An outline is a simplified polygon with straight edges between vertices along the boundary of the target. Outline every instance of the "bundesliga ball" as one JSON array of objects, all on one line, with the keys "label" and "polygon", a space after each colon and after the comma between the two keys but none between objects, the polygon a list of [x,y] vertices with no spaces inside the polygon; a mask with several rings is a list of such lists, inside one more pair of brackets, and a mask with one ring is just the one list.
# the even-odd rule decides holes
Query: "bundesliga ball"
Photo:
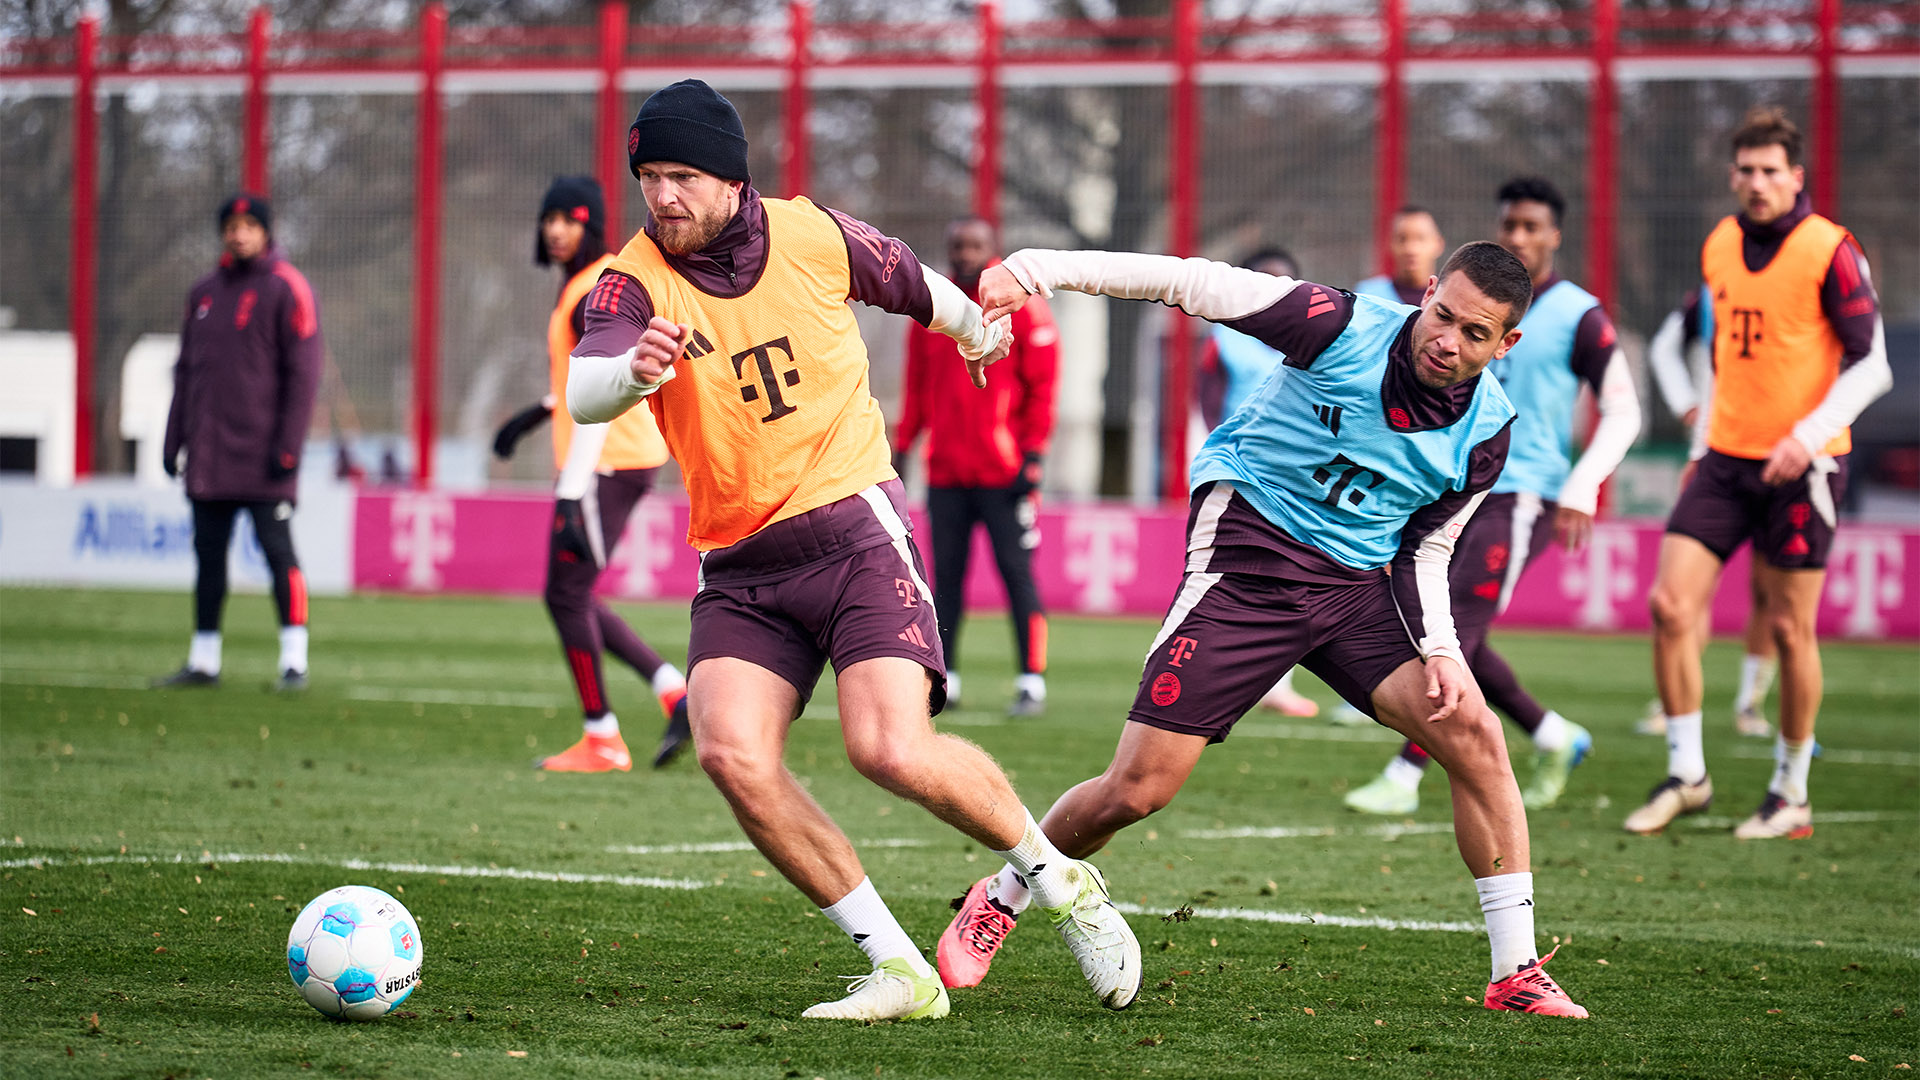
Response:
[{"label": "bundesliga ball", "polygon": [[395,1008],[410,995],[418,983],[423,951],[417,924],[403,904],[382,889],[349,884],[329,890],[308,903],[296,918],[287,942],[287,961],[292,980],[304,999],[323,1014],[333,1018],[364,1021],[377,1019]]}]

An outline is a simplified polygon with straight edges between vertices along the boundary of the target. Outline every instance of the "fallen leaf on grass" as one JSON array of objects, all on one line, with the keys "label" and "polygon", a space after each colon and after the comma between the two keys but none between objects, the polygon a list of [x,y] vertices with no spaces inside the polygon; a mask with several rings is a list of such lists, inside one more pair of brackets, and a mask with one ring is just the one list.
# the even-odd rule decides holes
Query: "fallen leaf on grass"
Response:
[{"label": "fallen leaf on grass", "polygon": [[1303,1012],[1307,1015],[1312,1016],[1317,1015],[1312,1007],[1303,1007]]},{"label": "fallen leaf on grass", "polygon": [[1184,904],[1178,908],[1162,916],[1160,921],[1167,922],[1178,922],[1183,923],[1189,921],[1193,914],[1193,909],[1190,904]]},{"label": "fallen leaf on grass", "polygon": [[1599,958],[1595,962],[1601,966],[1610,966],[1609,961],[1604,958]]},{"label": "fallen leaf on grass", "polygon": [[520,1058],[524,1058],[528,1056],[527,1052],[523,1050],[508,1050],[506,1052],[508,1057]]},{"label": "fallen leaf on grass", "polygon": [[1865,1062],[1867,1059],[1858,1054],[1850,1054],[1848,1058],[1850,1061],[1859,1062]]},{"label": "fallen leaf on grass", "polygon": [[1155,1034],[1140,1039],[1134,1044],[1140,1046],[1151,1047],[1161,1045],[1164,1041],[1164,1036]]},{"label": "fallen leaf on grass", "polygon": [[37,916],[37,912],[31,908],[22,907],[20,910],[29,916]]}]

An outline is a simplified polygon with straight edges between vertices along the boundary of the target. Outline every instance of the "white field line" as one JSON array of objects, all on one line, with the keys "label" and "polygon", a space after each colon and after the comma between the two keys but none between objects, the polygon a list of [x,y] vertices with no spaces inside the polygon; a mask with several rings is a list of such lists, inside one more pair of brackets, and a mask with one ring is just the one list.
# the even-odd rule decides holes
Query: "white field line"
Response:
[{"label": "white field line", "polygon": [[[1875,765],[1913,768],[1920,767],[1920,753],[1893,751],[1855,750],[1836,749],[1822,746],[1815,760],[1822,764]],[[1734,747],[1731,755],[1738,758],[1774,760],[1774,749],[1769,746],[1741,744]]]},{"label": "white field line", "polygon": [[108,677],[104,676],[53,672],[25,671],[16,668],[0,670],[0,683],[35,686],[52,686],[94,689],[147,689],[150,685],[151,679],[132,676]]},{"label": "white field line", "polygon": [[[749,840],[658,845],[609,845],[604,850],[609,853],[633,855],[706,854],[744,852],[756,850]],[[932,841],[908,838],[881,838],[853,841],[855,848],[916,848],[932,846]]]},{"label": "white field line", "polygon": [[125,855],[78,857],[40,857],[0,861],[0,869],[128,864],[139,865],[198,865],[228,863],[270,863],[327,866],[350,870],[453,877],[488,878],[582,884],[606,884],[626,887],[689,890],[709,887],[705,881],[630,875],[584,873],[491,866],[445,865],[407,862],[379,862],[352,858],[334,859],[277,853],[250,853],[228,852],[164,857]]},{"label": "white field line", "polygon": [[[1240,908],[1201,907],[1192,909],[1190,917],[1194,919],[1217,919],[1295,925],[1325,925],[1352,928],[1438,932],[1486,933],[1484,924],[1460,921],[1420,920],[1399,920],[1375,917],[1341,916],[1315,912],[1287,912]],[[1114,906],[1124,914],[1135,915],[1165,916],[1164,910],[1126,902],[1116,902]]]},{"label": "white field line", "polygon": [[1236,725],[1232,733],[1239,736],[1316,741],[1381,743],[1398,743],[1404,741],[1402,736],[1376,724],[1362,727],[1255,724],[1251,725]]},{"label": "white field line", "polygon": [[568,699],[560,694],[489,692],[476,693],[428,688],[390,688],[363,686],[351,686],[341,695],[352,700],[403,703],[495,707],[558,708],[566,706]]},{"label": "white field line", "polygon": [[[1180,835],[1186,840],[1284,839],[1344,836],[1367,836],[1391,839],[1406,835],[1451,834],[1454,826],[1444,822],[1389,824],[1362,827],[1336,826],[1257,827],[1247,826],[1223,829],[1185,830]],[[1849,824],[1894,821],[1920,822],[1920,813],[1893,811],[1815,811],[1814,824]],[[1681,827],[1706,830],[1731,828],[1744,819],[1715,817],[1688,817],[1676,822]]]}]

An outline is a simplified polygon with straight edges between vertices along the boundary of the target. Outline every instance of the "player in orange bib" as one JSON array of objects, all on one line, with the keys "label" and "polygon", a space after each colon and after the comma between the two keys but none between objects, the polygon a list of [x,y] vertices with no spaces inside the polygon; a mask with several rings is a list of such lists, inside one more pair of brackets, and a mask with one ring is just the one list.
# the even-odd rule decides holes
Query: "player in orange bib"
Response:
[{"label": "player in orange bib", "polygon": [[868,360],[848,301],[857,300],[903,315],[956,340],[976,386],[985,386],[985,366],[1008,352],[1005,321],[984,324],[978,305],[899,242],[862,222],[802,199],[765,199],[750,185],[743,124],[730,102],[699,80],[683,80],[649,97],[628,133],[628,154],[650,216],[588,296],[585,335],[572,356],[567,398],[576,421],[609,421],[645,399],[683,471],[692,508],[688,541],[701,552],[701,585],[692,605],[689,700],[696,755],[758,850],[867,953],[874,970],[855,980],[846,999],[814,1005],[804,1017],[863,1020],[940,1017],[950,1009],[946,988],[878,895],[845,835],[781,763],[789,726],[799,717],[827,661],[835,667],[840,723],[851,764],[883,788],[923,807],[1017,867],[1108,1007],[1129,1005],[1140,986],[1139,946],[1092,865],[1066,858],[1047,839],[995,763],[974,745],[932,727],[945,696],[942,645],[880,411],[868,387]]},{"label": "player in orange bib", "polygon": [[1713,795],[1702,746],[1701,625],[1725,562],[1742,543],[1752,542],[1756,580],[1779,653],[1780,704],[1775,773],[1758,811],[1734,830],[1743,840],[1812,834],[1807,780],[1823,683],[1814,621],[1851,447],[1849,426],[1866,406],[1892,386],[1876,297],[1863,253],[1845,229],[1812,211],[1805,195],[1799,131],[1778,108],[1754,109],[1732,139],[1731,186],[1743,212],[1720,221],[1702,248],[1702,271],[1713,304],[1713,381],[1680,497],[1668,522],[1652,594],[1655,675],[1667,721],[1668,775],[1624,824],[1631,833],[1657,833],[1679,815],[1705,810]]},{"label": "player in orange bib", "polygon": [[586,296],[611,260],[604,238],[605,204],[599,182],[588,176],[557,176],[543,199],[535,243],[535,262],[562,270],[562,285],[548,324],[550,394],[509,419],[495,435],[494,452],[505,460],[518,441],[552,414],[554,458],[561,470],[548,539],[548,560],[544,596],[583,709],[583,737],[565,751],[538,761],[540,769],[562,772],[630,771],[632,759],[606,691],[600,655],[611,651],[647,680],[669,720],[652,764],[665,766],[690,739],[684,677],[592,592],[636,505],[651,487],[668,451],[650,415],[641,410],[606,424],[575,426],[563,407],[569,356],[583,329]]}]

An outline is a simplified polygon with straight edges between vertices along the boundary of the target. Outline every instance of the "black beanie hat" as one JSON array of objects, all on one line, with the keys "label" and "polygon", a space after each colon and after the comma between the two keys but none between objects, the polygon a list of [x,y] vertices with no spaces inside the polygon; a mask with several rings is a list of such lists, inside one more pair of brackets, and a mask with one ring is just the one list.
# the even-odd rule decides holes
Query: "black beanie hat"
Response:
[{"label": "black beanie hat", "polygon": [[[586,175],[565,175],[555,177],[542,200],[538,221],[543,222],[550,213],[558,211],[583,224],[588,235],[601,243],[590,245],[604,250],[604,240],[606,216],[602,189],[597,179]],[[541,230],[537,227],[535,238],[535,263],[545,266],[550,262]]]},{"label": "black beanie hat", "polygon": [[228,220],[236,214],[245,214],[256,219],[265,231],[272,233],[272,218],[270,205],[266,198],[254,193],[242,191],[232,195],[222,203],[218,211],[216,223],[218,229],[223,231]]},{"label": "black beanie hat", "polygon": [[686,79],[655,92],[643,103],[627,137],[630,168],[638,177],[638,167],[645,162],[668,161],[689,165],[727,180],[749,181],[746,138],[743,125],[732,103],[699,79]]}]

